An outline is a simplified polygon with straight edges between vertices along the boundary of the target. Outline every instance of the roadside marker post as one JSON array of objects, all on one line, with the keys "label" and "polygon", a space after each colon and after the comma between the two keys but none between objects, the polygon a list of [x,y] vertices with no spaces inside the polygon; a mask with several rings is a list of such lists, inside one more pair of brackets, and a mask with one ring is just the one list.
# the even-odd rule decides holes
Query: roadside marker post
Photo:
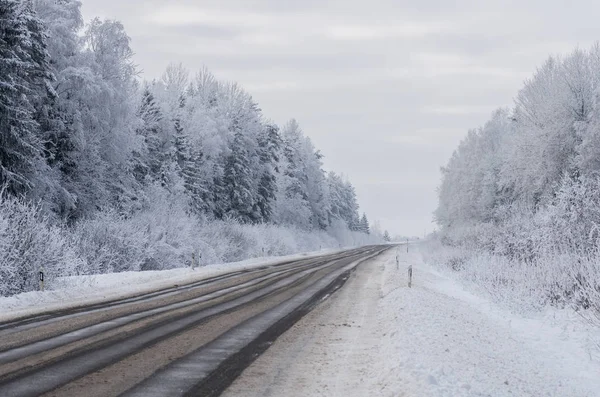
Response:
[{"label": "roadside marker post", "polygon": [[411,288],[412,288],[412,266],[411,264],[408,268],[408,287]]},{"label": "roadside marker post", "polygon": [[44,291],[44,269],[42,268],[41,267],[38,275],[39,281],[39,289],[40,291]]},{"label": "roadside marker post", "polygon": [[195,270],[196,264],[196,260],[195,253],[192,253],[192,260],[191,264],[192,270]]}]

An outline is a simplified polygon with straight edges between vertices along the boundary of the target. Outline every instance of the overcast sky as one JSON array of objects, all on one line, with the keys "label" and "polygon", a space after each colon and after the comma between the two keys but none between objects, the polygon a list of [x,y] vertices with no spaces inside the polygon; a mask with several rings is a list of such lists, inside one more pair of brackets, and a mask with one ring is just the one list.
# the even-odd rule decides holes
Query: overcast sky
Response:
[{"label": "overcast sky", "polygon": [[468,129],[480,126],[498,106],[510,106],[521,85],[550,54],[565,54],[578,47],[587,48],[600,37],[600,2],[584,0],[575,2],[557,0],[535,1],[351,0],[82,0],[85,19],[98,16],[122,21],[131,37],[138,64],[148,79],[158,77],[170,62],[181,62],[194,72],[205,64],[218,78],[240,82],[260,105],[265,116],[282,125],[290,118],[296,118],[305,132],[324,154],[326,168],[347,175],[356,187],[362,210],[392,233],[420,235],[433,229],[432,214],[437,202],[436,190],[439,180],[439,167],[445,164]]}]

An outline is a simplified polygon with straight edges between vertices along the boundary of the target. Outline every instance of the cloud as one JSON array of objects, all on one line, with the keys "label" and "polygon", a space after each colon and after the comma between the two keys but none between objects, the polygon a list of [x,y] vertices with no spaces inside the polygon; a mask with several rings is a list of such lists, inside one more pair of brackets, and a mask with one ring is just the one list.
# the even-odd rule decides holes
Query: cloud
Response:
[{"label": "cloud", "polygon": [[244,88],[248,90],[252,93],[257,92],[287,91],[294,90],[298,88],[298,83],[291,81],[271,81],[267,82],[261,82],[246,84]]},{"label": "cloud", "polygon": [[422,109],[422,112],[427,114],[452,115],[460,115],[479,114],[483,113],[487,114],[491,114],[498,106],[490,105],[439,105],[437,106],[427,106]]},{"label": "cloud", "polygon": [[240,14],[207,9],[194,6],[176,5],[167,5],[158,8],[145,16],[146,21],[161,26],[203,25],[210,26],[260,27],[272,22],[273,18],[267,15],[252,13],[240,13]]},{"label": "cloud", "polygon": [[371,24],[373,25],[333,25],[327,32],[329,37],[338,40],[371,40],[397,38],[417,38],[449,31],[450,27],[446,24],[422,22],[422,23],[407,21],[398,21],[397,24],[391,25]]}]

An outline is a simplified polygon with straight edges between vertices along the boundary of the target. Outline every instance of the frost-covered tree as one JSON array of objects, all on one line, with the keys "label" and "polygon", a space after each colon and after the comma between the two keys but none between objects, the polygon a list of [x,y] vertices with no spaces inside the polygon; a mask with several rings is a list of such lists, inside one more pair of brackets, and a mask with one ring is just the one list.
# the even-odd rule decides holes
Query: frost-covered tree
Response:
[{"label": "frost-covered tree", "polygon": [[228,205],[225,214],[226,216],[244,223],[252,223],[256,221],[256,214],[254,211],[254,199],[252,191],[253,182],[251,178],[250,161],[242,133],[238,132],[235,136],[232,151],[227,160],[225,166],[223,179],[225,194],[228,200]]},{"label": "frost-covered tree", "polygon": [[[587,192],[592,192],[591,185],[600,169],[600,163],[597,159],[600,149],[597,130],[600,110],[596,96],[600,87],[600,48],[596,45],[587,51],[577,50],[563,59],[556,57],[549,58],[524,85],[518,94],[513,109],[496,111],[483,127],[470,131],[442,170],[442,181],[438,190],[439,202],[435,217],[442,230],[462,241],[469,241],[506,252],[525,251],[543,243],[530,241],[540,228],[550,208],[556,208],[557,196],[565,203],[564,196],[582,191],[575,188],[584,179]],[[498,248],[498,240],[491,231],[507,234],[502,239],[514,241],[511,247]],[[556,232],[569,233],[572,225]],[[554,231],[539,238],[546,241]],[[489,234],[479,232],[484,227]],[[517,243],[518,238],[529,243]]]},{"label": "frost-covered tree", "polygon": [[387,230],[385,230],[383,236],[384,241],[389,242],[391,242],[391,238]]},{"label": "frost-covered tree", "polygon": [[55,95],[51,85],[53,78],[49,64],[49,56],[46,46],[47,37],[41,21],[37,16],[30,1],[23,2],[10,0],[1,0],[0,5],[0,183],[7,186],[8,191],[14,194],[27,194],[35,187],[32,183],[35,178],[40,178],[44,170],[41,158],[43,147],[40,135],[40,127],[36,120],[35,107],[43,102],[46,96]]},{"label": "frost-covered tree", "polygon": [[333,172],[329,172],[327,180],[328,184],[330,206],[329,215],[329,222],[331,225],[336,218],[345,222],[348,228],[355,231],[359,231],[359,225],[360,221],[358,211],[358,205],[354,188],[351,183]]},{"label": "frost-covered tree", "polygon": [[257,194],[256,206],[262,222],[271,222],[273,215],[273,208],[276,198],[278,165],[280,158],[281,140],[278,127],[274,125],[267,125],[259,137],[258,143],[259,145],[259,157],[262,170],[261,171]]},{"label": "frost-covered tree", "polygon": [[366,234],[370,234],[370,228],[368,219],[365,213],[364,212],[358,224],[358,231],[359,231]]},{"label": "frost-covered tree", "polygon": [[310,139],[304,135],[296,120],[290,120],[282,130],[283,148],[283,161],[281,169],[283,174],[280,180],[285,185],[280,187],[284,189],[285,194],[282,198],[280,205],[301,212],[310,214],[307,222],[311,228],[322,229],[328,227],[329,197],[328,186],[322,163],[323,156],[314,146]]},{"label": "frost-covered tree", "polygon": [[133,170],[137,180],[141,183],[147,183],[159,181],[164,184],[166,184],[165,174],[163,169],[165,161],[163,149],[163,143],[161,130],[163,117],[162,111],[156,101],[154,95],[150,92],[149,87],[145,87],[142,93],[141,104],[138,113],[140,120],[140,124],[136,131],[143,139],[143,143],[134,154],[134,161]]},{"label": "frost-covered tree", "polygon": [[90,158],[95,164],[85,165],[90,167],[92,172],[102,171],[97,175],[105,203],[95,203],[101,206],[116,205],[120,212],[127,213],[135,209],[140,202],[140,190],[129,169],[131,153],[139,148],[140,140],[136,140],[133,127],[137,120],[135,103],[137,90],[136,83],[137,70],[132,60],[133,52],[130,47],[130,39],[120,22],[108,20],[103,21],[97,18],[90,22],[83,37],[85,44],[85,54],[98,85],[90,107],[89,126],[83,129],[93,151]]}]

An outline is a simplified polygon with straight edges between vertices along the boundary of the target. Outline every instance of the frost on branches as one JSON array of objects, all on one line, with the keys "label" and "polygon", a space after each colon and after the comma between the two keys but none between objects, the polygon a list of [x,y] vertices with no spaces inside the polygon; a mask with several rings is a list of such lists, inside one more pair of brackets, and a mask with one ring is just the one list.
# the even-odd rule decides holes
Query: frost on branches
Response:
[{"label": "frost on branches", "polygon": [[321,154],[294,119],[281,128],[266,120],[254,99],[236,83],[219,81],[205,68],[192,76],[182,65],[171,64],[159,80],[141,82],[128,35],[120,21],[95,19],[84,25],[79,0],[0,0],[0,223],[0,296],[36,289],[35,276],[40,267],[45,267],[50,288],[54,279],[63,275],[184,267],[193,253],[201,250],[203,263],[226,262],[261,255],[272,255],[381,241],[382,235],[370,233],[367,218],[359,219],[357,197],[350,182],[334,173],[324,173]]},{"label": "frost on branches", "polygon": [[595,45],[589,51],[577,50],[566,57],[548,59],[518,93],[513,109],[499,109],[483,127],[469,132],[443,170],[436,219],[441,229],[439,236],[446,245],[462,248],[462,253],[447,262],[503,297],[518,297],[519,306],[541,307],[545,305],[570,306],[600,323],[600,58],[600,45]]}]

